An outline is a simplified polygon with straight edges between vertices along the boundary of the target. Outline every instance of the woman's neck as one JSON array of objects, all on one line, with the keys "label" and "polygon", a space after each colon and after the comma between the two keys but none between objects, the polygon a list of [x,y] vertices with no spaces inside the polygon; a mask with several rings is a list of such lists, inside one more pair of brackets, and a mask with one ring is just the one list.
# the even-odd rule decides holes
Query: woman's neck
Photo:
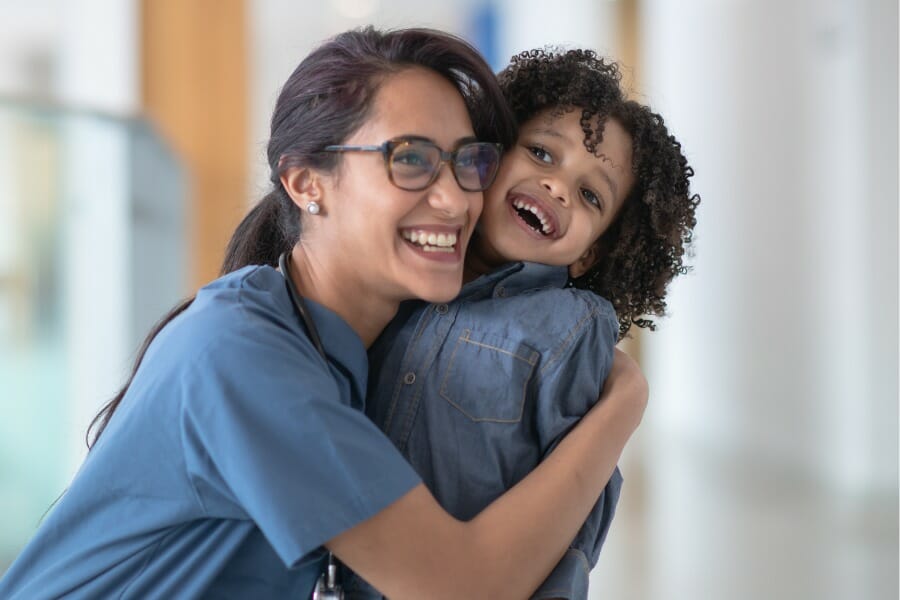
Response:
[{"label": "woman's neck", "polygon": [[463,284],[467,283],[481,276],[489,273],[495,270],[503,261],[494,256],[496,254],[483,242],[481,236],[475,234],[469,246],[465,259],[464,265]]},{"label": "woman's neck", "polygon": [[358,334],[367,349],[395,315],[399,306],[399,302],[382,298],[377,294],[361,288],[358,278],[341,272],[339,268],[318,260],[304,249],[302,242],[292,249],[292,260],[289,267],[294,284],[303,296],[324,306],[336,313]]}]

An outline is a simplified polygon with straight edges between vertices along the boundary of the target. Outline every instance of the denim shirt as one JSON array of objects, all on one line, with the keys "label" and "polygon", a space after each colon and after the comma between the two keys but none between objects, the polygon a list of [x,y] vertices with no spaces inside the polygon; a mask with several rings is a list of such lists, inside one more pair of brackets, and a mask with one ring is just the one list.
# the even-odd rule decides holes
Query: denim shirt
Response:
[{"label": "denim shirt", "polygon": [[[531,263],[513,263],[465,285],[457,299],[448,304],[404,303],[397,316],[369,351],[370,373],[366,412],[407,458],[443,507],[458,519],[469,520],[533,470],[597,400],[611,365],[619,327],[611,303],[591,292],[566,287],[568,268]],[[567,554],[532,598],[587,598],[588,571],[595,565],[618,501],[622,478],[617,468]],[[345,584],[351,597],[379,597],[351,575]]]}]

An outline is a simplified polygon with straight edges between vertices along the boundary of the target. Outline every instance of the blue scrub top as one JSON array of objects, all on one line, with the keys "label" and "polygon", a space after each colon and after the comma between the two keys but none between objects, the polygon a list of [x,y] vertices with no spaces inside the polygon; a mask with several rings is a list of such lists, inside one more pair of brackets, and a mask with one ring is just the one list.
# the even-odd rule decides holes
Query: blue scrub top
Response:
[{"label": "blue scrub top", "polygon": [[416,486],[421,480],[382,433],[363,415],[367,357],[361,340],[339,316],[312,301],[308,304],[329,358],[327,365],[309,340],[291,302],[282,275],[270,267],[246,267],[201,289],[191,307],[162,330],[150,347],[123,401],[63,497],[0,582],[1,598],[110,597],[135,598],[213,597],[256,598],[309,597],[324,560],[323,543],[375,514]]}]

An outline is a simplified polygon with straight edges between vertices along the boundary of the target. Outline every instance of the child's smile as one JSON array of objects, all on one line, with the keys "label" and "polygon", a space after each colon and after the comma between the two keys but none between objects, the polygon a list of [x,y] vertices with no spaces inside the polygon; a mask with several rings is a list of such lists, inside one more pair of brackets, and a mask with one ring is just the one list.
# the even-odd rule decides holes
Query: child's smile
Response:
[{"label": "child's smile", "polygon": [[559,230],[559,220],[550,202],[542,200],[535,196],[522,193],[514,193],[509,196],[509,205],[527,232],[533,232],[540,239],[546,237],[556,237]]}]

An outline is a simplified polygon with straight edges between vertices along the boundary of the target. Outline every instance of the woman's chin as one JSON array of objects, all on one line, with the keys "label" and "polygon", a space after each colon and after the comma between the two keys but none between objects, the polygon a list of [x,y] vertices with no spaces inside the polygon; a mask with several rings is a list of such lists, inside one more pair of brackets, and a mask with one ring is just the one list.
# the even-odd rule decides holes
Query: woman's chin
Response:
[{"label": "woman's chin", "polygon": [[431,282],[423,280],[412,291],[415,298],[431,303],[445,303],[454,300],[458,295],[461,289],[462,283],[462,271],[458,276],[453,278],[443,277]]}]

